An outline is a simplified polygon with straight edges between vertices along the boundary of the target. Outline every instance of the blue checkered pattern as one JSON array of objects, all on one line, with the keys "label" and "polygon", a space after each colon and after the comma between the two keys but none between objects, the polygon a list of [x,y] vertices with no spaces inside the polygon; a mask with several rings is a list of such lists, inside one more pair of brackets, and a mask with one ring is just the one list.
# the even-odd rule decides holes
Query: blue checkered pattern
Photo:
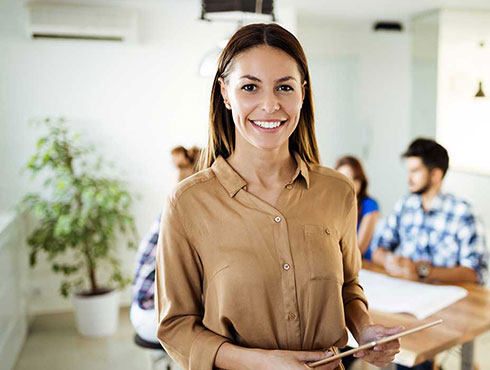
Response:
[{"label": "blue checkered pattern", "polygon": [[449,194],[439,194],[433,201],[429,211],[425,212],[422,206],[421,197],[415,194],[411,194],[398,201],[393,212],[387,220],[385,226],[381,229],[377,245],[404,257],[410,258],[415,261],[422,260],[430,261],[432,265],[440,267],[448,267],[463,266],[475,270],[481,284],[485,283],[488,273],[488,251],[481,222],[477,221],[468,203]]},{"label": "blue checkered pattern", "polygon": [[137,254],[137,266],[135,274],[135,278],[132,285],[133,301],[137,303],[139,307],[145,310],[154,308],[155,259],[156,249],[158,241],[161,216],[161,214],[155,221],[145,238],[140,243]]}]

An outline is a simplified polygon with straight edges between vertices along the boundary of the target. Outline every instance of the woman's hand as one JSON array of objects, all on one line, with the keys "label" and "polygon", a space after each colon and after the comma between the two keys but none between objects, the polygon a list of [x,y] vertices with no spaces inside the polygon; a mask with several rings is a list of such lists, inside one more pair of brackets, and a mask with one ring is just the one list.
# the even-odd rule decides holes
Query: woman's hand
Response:
[{"label": "woman's hand", "polygon": [[[298,351],[276,350],[268,350],[242,347],[228,343],[224,343],[218,350],[215,360],[215,367],[222,369],[245,370],[305,370],[309,368],[306,364],[333,356],[333,353],[329,351]],[[328,364],[314,368],[316,370],[330,370],[334,369],[340,364],[341,360],[339,359]]]},{"label": "woman's hand", "polygon": [[[373,365],[379,367],[384,367],[388,365],[400,351],[400,341],[398,339],[376,346],[373,349],[364,351],[357,352],[354,356],[368,362]],[[387,328],[380,325],[371,325],[366,327],[362,330],[361,337],[361,345],[396,334],[404,330],[404,327]]]},{"label": "woman's hand", "polygon": [[[311,368],[306,364],[317,361],[333,356],[333,353],[329,351],[295,351],[273,350],[269,350],[267,351],[263,351],[263,357],[260,366],[254,368],[258,370],[274,370],[278,369],[285,370],[303,370]],[[331,370],[336,368],[341,362],[340,358],[333,362],[313,368],[317,370]]]}]

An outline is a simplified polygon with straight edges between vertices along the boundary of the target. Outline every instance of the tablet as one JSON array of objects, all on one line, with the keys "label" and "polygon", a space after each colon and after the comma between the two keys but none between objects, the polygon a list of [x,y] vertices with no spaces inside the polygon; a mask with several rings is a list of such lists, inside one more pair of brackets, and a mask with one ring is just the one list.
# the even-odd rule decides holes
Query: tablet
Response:
[{"label": "tablet", "polygon": [[377,345],[381,344],[386,343],[399,338],[440,324],[444,320],[440,319],[408,330],[374,341],[370,342],[356,348],[350,350],[318,361],[305,364],[307,368],[314,368],[328,363],[364,350],[372,348]]}]

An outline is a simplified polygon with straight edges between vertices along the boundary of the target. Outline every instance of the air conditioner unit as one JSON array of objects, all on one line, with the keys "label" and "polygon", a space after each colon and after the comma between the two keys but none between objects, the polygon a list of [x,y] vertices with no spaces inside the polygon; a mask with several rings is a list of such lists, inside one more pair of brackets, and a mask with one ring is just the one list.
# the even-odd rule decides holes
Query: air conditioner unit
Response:
[{"label": "air conditioner unit", "polygon": [[45,38],[66,39],[97,40],[129,42],[135,42],[137,39],[137,13],[131,10],[117,7],[104,7],[93,5],[80,5],[49,3],[31,2],[26,4],[28,15],[28,22],[27,29],[29,37],[33,39]]}]

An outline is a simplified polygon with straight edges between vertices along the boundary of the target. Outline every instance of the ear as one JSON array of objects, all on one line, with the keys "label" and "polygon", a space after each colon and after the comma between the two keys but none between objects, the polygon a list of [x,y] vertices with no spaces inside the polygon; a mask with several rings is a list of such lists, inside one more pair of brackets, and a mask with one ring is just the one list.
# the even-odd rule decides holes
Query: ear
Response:
[{"label": "ear", "polygon": [[229,99],[227,90],[225,81],[224,80],[221,76],[220,78],[219,76],[218,81],[220,85],[220,91],[222,96],[225,103],[229,103]]},{"label": "ear", "polygon": [[307,83],[307,81],[305,80],[302,85],[302,100],[304,101],[305,96],[305,92]]},{"label": "ear", "polygon": [[442,182],[443,176],[444,178],[443,170],[439,168],[435,167],[437,168],[433,168],[431,172],[432,172],[431,174],[432,180],[438,182]]}]

